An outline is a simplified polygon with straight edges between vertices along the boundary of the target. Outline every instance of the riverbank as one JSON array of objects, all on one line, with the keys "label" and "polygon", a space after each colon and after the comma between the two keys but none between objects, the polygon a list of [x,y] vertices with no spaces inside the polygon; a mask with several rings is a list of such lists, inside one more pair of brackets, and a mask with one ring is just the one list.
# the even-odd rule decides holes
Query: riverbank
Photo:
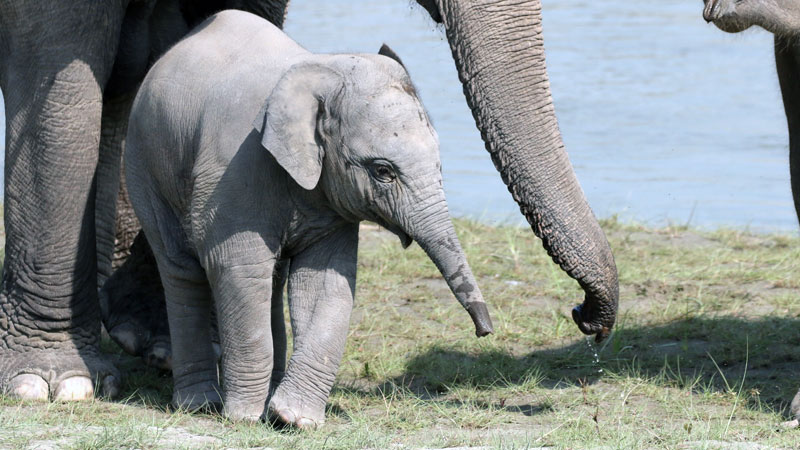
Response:
[{"label": "riverbank", "polygon": [[460,219],[455,225],[493,316],[496,334],[475,339],[471,322],[433,266],[416,244],[404,251],[396,237],[371,225],[362,228],[356,303],[347,348],[323,429],[305,433],[273,431],[268,425],[229,424],[217,416],[169,412],[171,376],[141,367],[140,360],[124,356],[113,344],[105,343],[127,373],[122,400],[74,404],[22,405],[0,398],[0,448],[51,447],[98,448],[241,448],[246,447],[355,448],[483,446],[509,448],[795,448],[800,430],[783,430],[779,424],[788,419],[788,403],[800,385],[800,239],[778,235],[755,235],[734,231],[699,232],[679,227],[655,230],[603,221],[619,268],[621,295],[618,323],[611,338],[596,348],[582,336],[568,315],[582,297],[578,285],[553,264],[529,229],[492,227]]}]

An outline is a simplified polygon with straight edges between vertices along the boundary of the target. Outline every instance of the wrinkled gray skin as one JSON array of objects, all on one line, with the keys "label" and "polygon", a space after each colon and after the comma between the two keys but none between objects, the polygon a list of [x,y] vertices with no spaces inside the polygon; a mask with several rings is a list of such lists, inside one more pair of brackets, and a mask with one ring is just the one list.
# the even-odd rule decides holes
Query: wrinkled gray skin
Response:
[{"label": "wrinkled gray skin", "polygon": [[257,420],[264,415],[273,363],[269,294],[276,260],[290,258],[288,296],[295,346],[285,375],[269,401],[270,412],[284,422],[303,427],[323,423],[325,406],[345,345],[355,286],[359,220],[373,220],[397,234],[405,247],[415,239],[438,267],[451,289],[473,318],[479,337],[492,332],[486,306],[452,227],[443,191],[437,137],[402,65],[388,57],[368,55],[318,55],[307,52],[270,23],[244,11],[224,11],[212,17],[164,55],[146,76],[131,112],[125,159],[130,198],[154,252],[165,290],[173,353],[174,405],[191,410],[209,402],[219,404],[216,364],[209,328],[211,305],[215,304],[221,341],[224,412],[232,420]]},{"label": "wrinkled gray skin", "polygon": [[[287,0],[106,0],[42,1],[5,0],[0,3],[0,83],[6,106],[5,212],[6,254],[0,297],[0,389],[12,396],[28,399],[81,399],[95,395],[95,384],[109,396],[118,392],[119,374],[98,350],[101,311],[110,334],[127,350],[142,355],[156,365],[169,367],[161,289],[147,257],[140,255],[126,262],[121,281],[103,292],[103,303],[98,302],[97,283],[109,275],[115,239],[125,248],[136,222],[127,215],[115,231],[115,199],[119,192],[119,158],[129,105],[151,62],[215,9],[238,8],[257,13],[279,26],[284,18]],[[583,305],[574,315],[582,332],[605,336],[615,321],[618,295],[617,273],[608,243],[586,202],[566,154],[551,99],[544,54],[540,0],[417,0],[445,30],[465,94],[487,149],[509,190],[555,262],[580,283],[586,294]]]},{"label": "wrinkled gray skin", "polygon": [[[723,31],[734,33],[742,31],[752,26],[759,26],[775,34],[775,46],[776,66],[780,83],[788,125],[790,141],[790,168],[793,197],[797,214],[800,219],[800,3],[796,0],[705,0],[703,16],[708,22],[712,22]],[[791,403],[791,411],[795,418],[793,426],[797,426],[800,418],[800,390]]]}]

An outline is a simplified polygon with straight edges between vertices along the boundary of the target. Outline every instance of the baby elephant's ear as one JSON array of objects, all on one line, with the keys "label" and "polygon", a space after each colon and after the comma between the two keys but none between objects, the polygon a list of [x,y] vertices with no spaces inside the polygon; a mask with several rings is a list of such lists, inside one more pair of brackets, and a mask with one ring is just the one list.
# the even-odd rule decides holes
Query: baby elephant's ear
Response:
[{"label": "baby elephant's ear", "polygon": [[253,124],[254,128],[261,133],[261,144],[273,155],[276,160],[301,187],[308,190],[314,189],[318,183],[321,175],[324,148],[317,132],[326,105],[342,87],[342,79],[340,75],[328,67],[318,64],[302,63],[292,67],[279,81],[261,109]]},{"label": "baby elephant's ear", "polygon": [[386,44],[384,43],[379,50],[378,54],[384,56],[388,57],[394,60],[398,63],[405,69],[406,68],[399,56]]}]

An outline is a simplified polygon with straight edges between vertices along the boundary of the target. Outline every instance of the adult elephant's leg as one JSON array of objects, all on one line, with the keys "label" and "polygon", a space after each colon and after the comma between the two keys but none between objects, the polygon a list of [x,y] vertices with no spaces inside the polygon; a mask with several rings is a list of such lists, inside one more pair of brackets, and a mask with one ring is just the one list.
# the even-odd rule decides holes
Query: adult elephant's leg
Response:
[{"label": "adult elephant's leg", "polygon": [[103,322],[111,338],[130,354],[142,357],[147,365],[167,370],[171,369],[171,350],[164,291],[154,255],[144,234],[140,232],[135,238],[128,257],[103,286],[100,292],[100,304]]},{"label": "adult elephant's leg", "polygon": [[778,73],[788,125],[790,142],[790,168],[792,192],[797,214],[800,219],[800,81],[800,45],[791,43],[781,38],[775,37],[775,43],[776,65]]},{"label": "adult elephant's leg", "polygon": [[275,389],[284,377],[286,368],[287,340],[284,313],[283,294],[288,278],[289,272],[290,260],[283,259],[276,262],[273,274],[270,318],[273,341],[273,368],[272,372],[270,392],[274,392]]},{"label": "adult elephant's leg", "polygon": [[6,137],[5,204],[6,256],[0,293],[0,388],[11,396],[29,399],[80,399],[92,396],[97,385],[113,396],[118,390],[119,374],[98,350],[100,328],[96,281],[94,179],[98,156],[103,89],[113,64],[124,7],[122,0],[101,2],[87,1],[81,3],[9,1],[0,3],[0,83],[5,99],[7,124]]},{"label": "adult elephant's leg", "polygon": [[609,245],[582,192],[567,156],[557,123],[549,88],[542,35],[540,0],[417,0],[431,15],[433,19],[443,23],[468,103],[493,161],[516,202],[553,260],[582,286],[585,293],[584,303],[572,315],[582,332],[603,338],[615,322],[618,297],[617,271]]},{"label": "adult elephant's leg", "polygon": [[135,236],[141,228],[130,206],[123,180],[122,161],[123,145],[128,122],[128,117],[136,92],[104,99],[101,132],[100,151],[97,172],[96,215],[95,220],[96,224],[98,272],[98,286],[102,287],[111,274],[122,264],[129,254]]},{"label": "adult elephant's leg", "polygon": [[177,2],[163,1],[156,3],[150,2],[129,3],[121,30],[118,56],[106,89],[103,113],[100,159],[97,178],[97,200],[98,282],[101,287],[100,302],[103,322],[111,337],[127,352],[144,358],[148,365],[169,369],[171,352],[163,289],[153,255],[131,206],[124,177],[122,154],[130,109],[139,84],[152,60],[184,36],[189,31]]},{"label": "adult elephant's leg", "polygon": [[[776,65],[783,97],[784,106],[788,124],[790,144],[790,168],[792,192],[798,218],[800,218],[800,81],[800,44],[794,43],[794,39],[787,39],[775,37],[775,45]],[[791,425],[796,427],[800,422],[800,392],[799,390],[791,404],[791,411],[795,419]]]},{"label": "adult elephant's leg", "polygon": [[129,113],[136,90],[104,100],[102,129],[97,177],[96,215],[98,260],[98,282],[101,287],[99,295],[101,318],[111,338],[130,354],[143,357],[147,365],[164,369],[171,369],[171,356],[169,332],[163,288],[154,256],[143,233],[129,200],[124,177],[122,156]]}]

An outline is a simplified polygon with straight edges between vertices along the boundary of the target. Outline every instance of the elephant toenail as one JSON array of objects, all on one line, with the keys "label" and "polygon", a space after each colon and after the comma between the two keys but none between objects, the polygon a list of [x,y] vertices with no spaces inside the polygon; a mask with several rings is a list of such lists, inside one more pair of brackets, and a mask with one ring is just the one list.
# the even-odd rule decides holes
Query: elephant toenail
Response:
[{"label": "elephant toenail", "polygon": [[148,366],[155,367],[164,370],[171,370],[172,366],[171,349],[167,347],[159,346],[155,346],[149,350],[145,358],[145,361]]},{"label": "elephant toenail", "polygon": [[118,379],[114,375],[110,375],[103,378],[102,389],[102,395],[107,398],[114,398],[118,396],[120,392],[120,383]]},{"label": "elephant toenail", "polygon": [[93,398],[94,394],[94,389],[93,384],[90,378],[83,376],[73,376],[60,382],[54,394],[54,401],[68,401],[85,400]]},{"label": "elephant toenail", "polygon": [[43,401],[47,401],[49,397],[49,388],[47,382],[42,378],[36,375],[30,374],[21,374],[12,379],[7,388],[7,392],[10,397],[16,398],[22,400]]},{"label": "elephant toenail", "polygon": [[139,338],[133,331],[126,329],[121,329],[117,328],[109,332],[110,336],[127,352],[131,354],[139,354]]},{"label": "elephant toenail", "polygon": [[291,424],[295,423],[295,419],[296,417],[293,411],[289,410],[290,409],[287,409],[283,410],[277,411],[277,415],[279,416],[281,421],[287,424]]},{"label": "elephant toenail", "polygon": [[316,428],[318,424],[317,423],[317,422],[313,420],[308,418],[303,417],[296,421],[296,426],[301,429],[305,429],[312,430]]}]

